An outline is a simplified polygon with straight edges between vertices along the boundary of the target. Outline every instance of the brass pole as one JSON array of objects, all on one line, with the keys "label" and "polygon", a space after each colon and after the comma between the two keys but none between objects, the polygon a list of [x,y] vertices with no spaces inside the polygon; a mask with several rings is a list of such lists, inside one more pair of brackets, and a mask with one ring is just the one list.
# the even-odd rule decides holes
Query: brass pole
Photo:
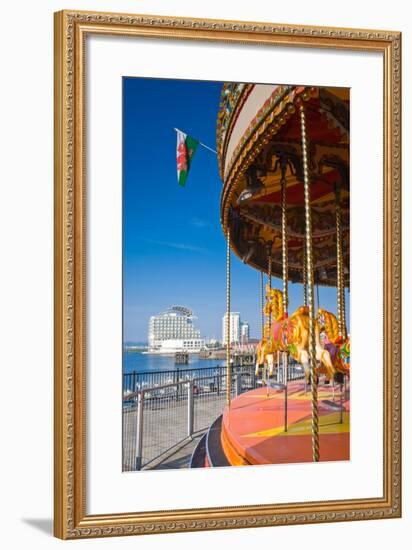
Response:
[{"label": "brass pole", "polygon": [[286,197],[287,193],[286,184],[286,163],[282,158],[281,163],[281,217],[282,239],[282,266],[283,288],[283,312],[286,316],[288,312],[288,257],[287,214]]},{"label": "brass pole", "polygon": [[269,288],[272,289],[272,243],[270,240],[267,244],[268,265],[268,280]]},{"label": "brass pole", "polygon": [[[272,290],[272,242],[268,242],[268,275],[269,289]],[[269,397],[269,387],[268,385],[270,376],[269,373],[269,369],[267,365],[264,365],[264,369],[266,382],[266,396]],[[269,335],[272,331],[272,309],[270,306],[269,311]]]},{"label": "brass pole", "polygon": [[303,305],[306,306],[308,305],[307,296],[307,268],[306,253],[306,249],[305,242],[304,240],[303,253]]},{"label": "brass pole", "polygon": [[227,298],[227,307],[226,330],[226,340],[227,348],[226,352],[227,366],[227,404],[230,408],[231,400],[231,376],[230,353],[230,346],[231,342],[230,335],[230,295],[231,283],[230,278],[231,274],[230,257],[230,230],[228,226],[227,233]]},{"label": "brass pole", "polygon": [[342,219],[341,202],[341,193],[340,184],[336,184],[335,190],[336,202],[336,246],[337,268],[337,291],[338,313],[338,320],[339,336],[346,339],[345,305],[345,287],[344,283],[343,260],[342,233],[342,224],[341,217]]},{"label": "brass pole", "polygon": [[260,285],[261,295],[260,299],[261,311],[261,336],[263,340],[264,332],[264,278],[262,270],[260,273]]},{"label": "brass pole", "polygon": [[272,261],[271,250],[271,246],[268,250],[268,278],[269,288],[272,289]]},{"label": "brass pole", "polygon": [[343,258],[342,260],[342,276],[341,289],[342,287],[341,299],[342,321],[343,331],[342,335],[345,340],[347,338],[346,317],[346,311],[345,292],[344,273]]},{"label": "brass pole", "polygon": [[306,249],[307,271],[309,319],[309,354],[311,385],[312,430],[312,445],[313,461],[319,462],[319,429],[318,406],[318,382],[316,374],[315,324],[314,305],[314,275],[312,249],[312,224],[310,198],[310,185],[308,159],[308,152],[305,107],[301,104],[300,109],[301,137],[303,164],[304,186],[305,220],[306,229],[305,233],[306,239]]},{"label": "brass pole", "polygon": [[[268,264],[268,280],[269,288],[271,291],[272,287],[272,242],[269,241],[267,244]],[[272,312],[270,307],[269,312],[269,325],[271,328],[272,322]]]}]

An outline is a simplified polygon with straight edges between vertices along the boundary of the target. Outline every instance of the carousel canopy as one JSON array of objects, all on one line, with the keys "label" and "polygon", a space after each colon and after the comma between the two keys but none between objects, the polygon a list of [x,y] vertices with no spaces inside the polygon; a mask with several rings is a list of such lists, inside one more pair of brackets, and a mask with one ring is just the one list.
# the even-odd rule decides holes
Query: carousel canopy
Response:
[{"label": "carousel canopy", "polygon": [[221,221],[224,232],[230,229],[232,249],[244,262],[261,271],[268,271],[268,250],[271,250],[273,275],[282,277],[281,187],[283,177],[286,187],[288,262],[288,279],[293,282],[302,282],[304,278],[305,223],[303,171],[299,106],[304,104],[308,140],[313,239],[314,279],[317,284],[332,286],[337,285],[336,216],[337,200],[341,208],[344,285],[349,286],[349,90],[341,88],[311,88],[299,86],[237,84],[227,84],[223,86],[217,129],[218,160],[223,184],[221,203]]}]

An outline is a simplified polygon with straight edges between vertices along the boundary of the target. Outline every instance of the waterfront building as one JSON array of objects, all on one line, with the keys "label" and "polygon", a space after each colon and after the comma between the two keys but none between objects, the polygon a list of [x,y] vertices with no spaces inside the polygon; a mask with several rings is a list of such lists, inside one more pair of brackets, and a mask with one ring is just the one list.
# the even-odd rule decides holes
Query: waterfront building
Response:
[{"label": "waterfront building", "polygon": [[[240,343],[240,312],[230,312],[229,324],[230,328],[229,330],[230,338],[230,343]],[[222,341],[224,345],[227,341],[227,314],[226,312],[222,319]]]},{"label": "waterfront building", "polygon": [[249,341],[250,331],[250,327],[248,323],[246,323],[242,322],[240,328],[240,340],[241,344],[247,344]]},{"label": "waterfront building", "polygon": [[[249,324],[241,321],[240,312],[230,312],[230,343],[233,344],[246,343],[249,338]],[[227,314],[225,314],[222,319],[222,343],[225,344],[227,340]]]},{"label": "waterfront building", "polygon": [[152,351],[152,353],[167,354],[173,354],[179,352],[198,353],[205,348],[205,340],[200,338],[196,339],[194,338],[192,339],[171,339],[165,340],[161,342],[159,347]]},{"label": "waterfront building", "polygon": [[[158,351],[163,347],[165,342],[169,341],[166,348],[170,349],[175,345],[177,351],[184,350],[198,350],[200,346],[204,347],[204,341],[201,340],[200,331],[196,329],[193,322],[195,318],[191,310],[183,306],[173,306],[160,314],[149,317],[148,340],[149,352]],[[170,340],[175,342],[171,345]]]}]

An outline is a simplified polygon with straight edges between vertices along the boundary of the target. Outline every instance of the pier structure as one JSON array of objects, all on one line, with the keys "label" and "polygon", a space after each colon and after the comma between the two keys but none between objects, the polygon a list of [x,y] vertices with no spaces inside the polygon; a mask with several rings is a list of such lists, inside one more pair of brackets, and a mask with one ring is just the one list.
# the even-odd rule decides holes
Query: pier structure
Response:
[{"label": "pier structure", "polygon": [[175,364],[178,365],[188,365],[189,361],[189,354],[188,352],[184,352],[180,351],[175,353]]}]

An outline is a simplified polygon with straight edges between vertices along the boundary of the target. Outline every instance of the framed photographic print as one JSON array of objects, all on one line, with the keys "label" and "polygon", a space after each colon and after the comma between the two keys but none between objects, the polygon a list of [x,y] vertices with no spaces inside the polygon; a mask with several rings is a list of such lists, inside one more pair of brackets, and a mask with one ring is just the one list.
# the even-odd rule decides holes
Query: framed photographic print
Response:
[{"label": "framed photographic print", "polygon": [[55,535],[64,539],[400,517],[401,511],[401,360],[400,135],[401,35],[395,32],[86,12],[63,11],[55,14]]}]

